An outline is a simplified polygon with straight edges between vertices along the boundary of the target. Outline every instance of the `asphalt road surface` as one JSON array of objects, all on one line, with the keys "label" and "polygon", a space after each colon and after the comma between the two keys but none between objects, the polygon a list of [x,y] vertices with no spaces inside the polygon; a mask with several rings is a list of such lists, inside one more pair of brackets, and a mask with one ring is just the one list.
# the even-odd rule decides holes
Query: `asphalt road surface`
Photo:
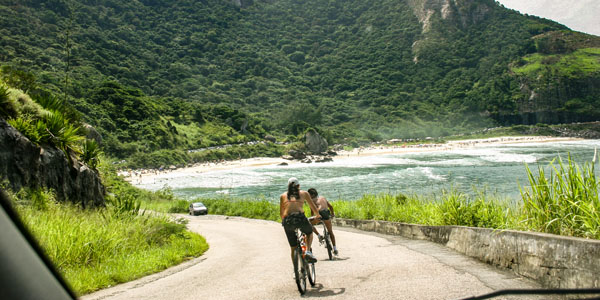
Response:
[{"label": "asphalt road surface", "polygon": [[[180,216],[189,219],[189,229],[204,236],[211,247],[203,256],[156,274],[83,296],[82,299],[285,299],[312,298],[345,299],[457,299],[509,288],[540,288],[535,283],[477,261],[434,243],[343,228],[334,226],[334,232],[337,238],[339,257],[329,262],[326,249],[314,241],[313,252],[319,260],[316,264],[317,282],[315,287],[309,288],[305,296],[300,296],[293,278],[293,270],[289,248],[282,226],[275,222],[218,216]],[[539,299],[522,297],[513,299]]]}]

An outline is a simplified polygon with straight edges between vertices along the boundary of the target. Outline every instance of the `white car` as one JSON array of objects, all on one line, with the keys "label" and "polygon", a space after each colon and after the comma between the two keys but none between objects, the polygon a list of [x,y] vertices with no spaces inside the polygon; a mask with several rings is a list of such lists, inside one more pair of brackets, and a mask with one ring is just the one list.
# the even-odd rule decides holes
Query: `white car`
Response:
[{"label": "white car", "polygon": [[204,215],[208,214],[208,210],[206,206],[203,203],[199,202],[193,202],[195,203],[190,203],[189,208],[189,215]]}]

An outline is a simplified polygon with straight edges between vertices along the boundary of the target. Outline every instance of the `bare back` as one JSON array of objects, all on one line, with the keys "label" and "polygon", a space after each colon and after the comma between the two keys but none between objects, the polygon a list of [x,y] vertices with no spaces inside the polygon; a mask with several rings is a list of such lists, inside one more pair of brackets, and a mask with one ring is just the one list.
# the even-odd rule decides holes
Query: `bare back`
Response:
[{"label": "bare back", "polygon": [[316,206],[319,211],[327,209],[329,209],[328,201],[327,201],[325,197],[321,196],[317,196],[319,197],[314,201]]},{"label": "bare back", "polygon": [[305,201],[310,201],[310,195],[305,191],[299,190],[300,199],[296,199],[295,197],[288,198],[287,192],[281,194],[280,199],[280,213],[282,219],[292,213],[297,212],[304,212],[303,207]]}]

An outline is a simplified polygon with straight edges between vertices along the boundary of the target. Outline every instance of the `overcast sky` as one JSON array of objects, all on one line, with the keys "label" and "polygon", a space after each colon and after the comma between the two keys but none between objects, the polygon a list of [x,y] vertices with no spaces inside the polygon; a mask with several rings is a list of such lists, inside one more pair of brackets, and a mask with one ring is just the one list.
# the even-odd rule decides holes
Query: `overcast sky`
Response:
[{"label": "overcast sky", "polygon": [[517,10],[524,14],[533,15],[553,20],[565,25],[573,30],[583,32],[600,36],[600,0],[495,0],[508,8]]}]

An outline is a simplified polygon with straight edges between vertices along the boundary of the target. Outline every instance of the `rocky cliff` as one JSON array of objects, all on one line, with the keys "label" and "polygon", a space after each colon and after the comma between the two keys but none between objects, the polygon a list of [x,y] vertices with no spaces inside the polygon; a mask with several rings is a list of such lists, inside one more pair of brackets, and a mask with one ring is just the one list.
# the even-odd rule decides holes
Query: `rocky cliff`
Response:
[{"label": "rocky cliff", "polygon": [[518,114],[500,116],[501,123],[512,124],[516,123],[527,124],[545,123],[550,124],[580,122],[587,122],[600,120],[600,113],[596,110],[600,101],[600,38],[594,36],[581,33],[566,31],[553,31],[533,37],[538,54],[526,56],[511,65],[512,75],[518,79],[520,91],[524,95],[518,103]]},{"label": "rocky cliff", "polygon": [[22,188],[48,188],[54,190],[58,199],[62,201],[69,201],[86,207],[93,206],[103,206],[105,190],[101,182],[99,174],[76,160],[71,164],[63,152],[55,147],[38,147],[7,123],[4,119],[0,118],[0,179],[3,183],[7,183],[10,188],[16,191]]},{"label": "rocky cliff", "polygon": [[467,0],[408,0],[409,5],[413,8],[413,12],[423,27],[423,33],[429,32],[432,28],[432,17],[438,15],[441,20],[451,21],[455,21],[455,24],[464,27],[468,26],[470,24],[475,24],[484,19],[489,11],[491,11],[493,3],[486,3],[489,1]]},{"label": "rocky cliff", "polygon": [[421,38],[414,41],[412,47],[414,56],[413,62],[418,63],[422,54],[422,50],[426,48],[437,48],[436,43],[440,40],[448,38],[444,32],[448,30],[452,31],[451,28],[460,29],[465,29],[469,26],[477,24],[483,21],[493,9],[495,5],[494,1],[468,0],[407,0],[407,2],[412,9],[414,14],[418,20],[422,27],[422,34]]}]

